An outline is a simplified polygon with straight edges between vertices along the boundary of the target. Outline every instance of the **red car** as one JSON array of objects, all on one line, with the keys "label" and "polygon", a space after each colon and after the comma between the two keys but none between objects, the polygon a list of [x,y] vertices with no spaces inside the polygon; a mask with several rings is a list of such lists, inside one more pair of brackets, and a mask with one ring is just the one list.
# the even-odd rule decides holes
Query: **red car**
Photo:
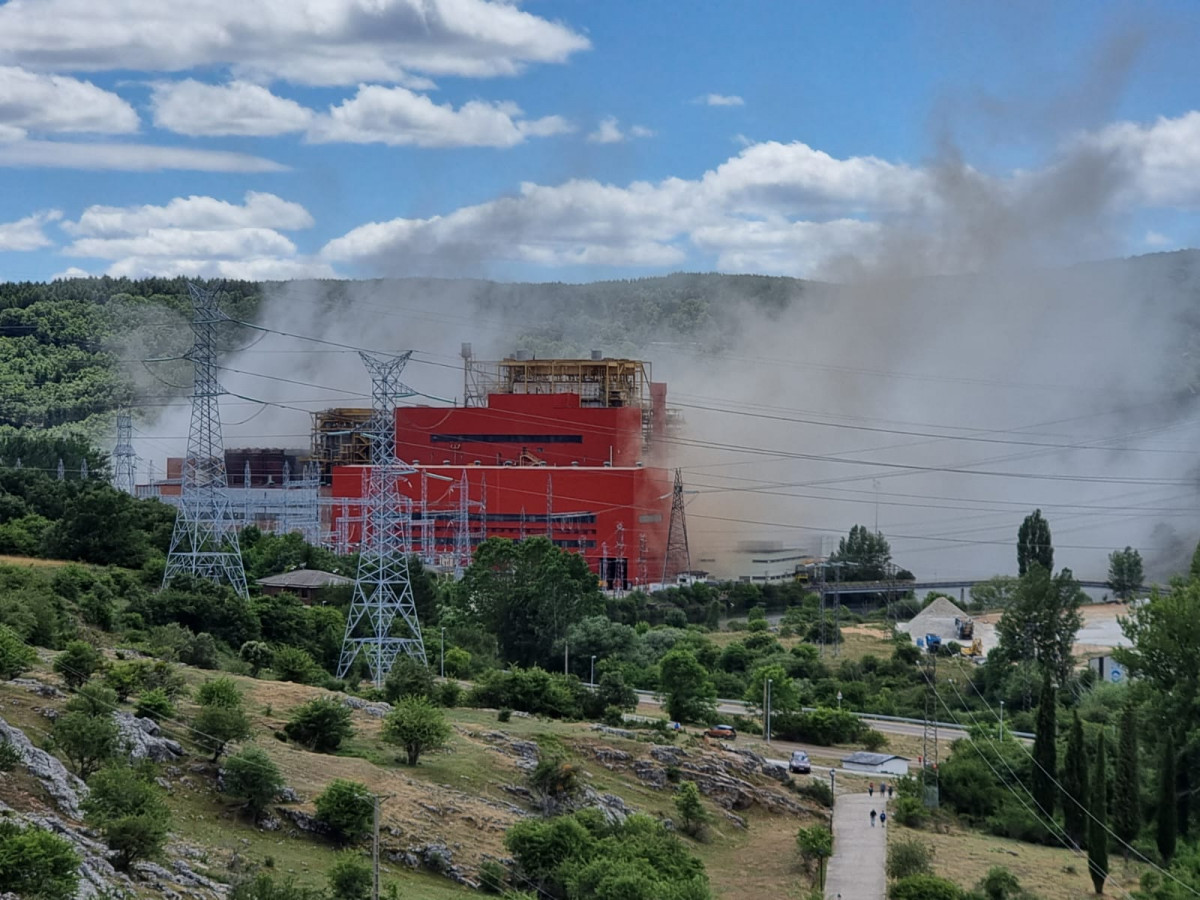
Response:
[{"label": "red car", "polygon": [[736,731],[732,726],[726,725],[714,725],[708,729],[703,733],[705,737],[731,740],[736,739]]}]

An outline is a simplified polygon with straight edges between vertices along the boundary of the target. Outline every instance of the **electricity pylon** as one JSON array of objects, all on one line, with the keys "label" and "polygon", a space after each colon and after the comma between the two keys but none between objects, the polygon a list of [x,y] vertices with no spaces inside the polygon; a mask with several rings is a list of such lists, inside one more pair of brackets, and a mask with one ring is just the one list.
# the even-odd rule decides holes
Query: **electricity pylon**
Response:
[{"label": "electricity pylon", "polygon": [[188,284],[193,306],[194,343],[184,357],[193,362],[193,391],[187,450],[182,469],[181,496],[163,579],[164,588],[176,576],[185,574],[227,583],[244,598],[248,595],[236,524],[230,506],[218,401],[224,390],[216,379],[216,328],[229,318],[218,308],[214,293]]},{"label": "electricity pylon", "polygon": [[672,493],[672,502],[667,543],[664,561],[662,582],[664,586],[668,584],[668,579],[690,571],[690,555],[686,527],[683,479],[682,470],[677,468]]},{"label": "electricity pylon", "polygon": [[126,410],[119,410],[116,417],[117,435],[113,455],[114,486],[116,490],[132,495],[135,491],[136,455],[132,445],[132,414]]},{"label": "electricity pylon", "polygon": [[412,393],[398,379],[412,351],[397,357],[379,358],[359,352],[372,378],[373,415],[362,432],[371,444],[371,464],[363,479],[362,524],[359,564],[338,667],[338,678],[344,678],[360,654],[365,655],[375,686],[381,686],[399,654],[405,653],[425,664],[426,658],[409,573],[411,506],[403,503],[396,486],[397,479],[416,470],[398,460],[395,454],[395,397]]}]

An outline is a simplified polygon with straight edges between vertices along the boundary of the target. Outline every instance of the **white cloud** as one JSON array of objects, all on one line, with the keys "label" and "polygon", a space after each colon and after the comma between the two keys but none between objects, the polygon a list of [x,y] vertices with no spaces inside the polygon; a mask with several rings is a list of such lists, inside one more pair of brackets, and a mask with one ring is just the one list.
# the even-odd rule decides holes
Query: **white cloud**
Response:
[{"label": "white cloud", "polygon": [[0,66],[0,140],[22,139],[28,132],[41,133],[88,132],[114,134],[136,132],[139,124],[137,113],[125,100],[88,82],[65,76],[39,74],[11,66]]},{"label": "white cloud", "polygon": [[54,71],[138,70],[168,72],[227,65],[236,73],[259,78],[279,78],[307,84],[352,84],[359,81],[382,81],[418,86],[410,74],[486,77],[514,74],[530,63],[559,63],[590,46],[587,39],[564,25],[536,16],[500,0],[314,0],[305,4],[289,0],[209,0],[201,4],[172,0],[125,0],[116,4],[91,0],[44,0],[0,4],[0,55],[29,68]]},{"label": "white cloud", "polygon": [[11,251],[31,251],[51,246],[53,242],[44,233],[43,228],[46,224],[61,218],[61,214],[57,209],[34,214],[11,223],[0,223],[0,252]]},{"label": "white cloud", "polygon": [[80,278],[96,277],[90,273],[78,267],[70,266],[65,270],[55,274],[51,277],[50,281],[66,280]]},{"label": "white cloud", "polygon": [[154,229],[174,228],[198,231],[214,231],[253,228],[268,228],[291,230],[310,228],[315,222],[303,206],[272,194],[251,191],[245,194],[243,204],[239,205],[207,196],[194,196],[173,199],[164,206],[147,205],[128,207],[95,206],[87,207],[77,222],[65,222],[62,227],[67,233],[77,236],[107,238],[134,235]]},{"label": "white cloud", "polygon": [[313,112],[295,101],[277,96],[264,87],[244,81],[236,81],[223,85],[212,85],[189,79],[177,82],[155,84],[151,100],[156,126],[181,134],[193,136],[241,135],[246,136],[270,136],[306,130],[313,118]]},{"label": "white cloud", "polygon": [[854,211],[882,214],[923,207],[924,173],[872,158],[836,159],[800,143],[754,145],[695,180],[672,178],[656,183],[636,182],[623,187],[576,179],[554,187],[525,183],[517,194],[425,219],[401,219],[367,224],[327,243],[321,255],[331,261],[361,263],[389,271],[422,270],[452,271],[463,262],[516,261],[552,266],[582,265],[645,266],[682,265],[695,250],[710,254],[724,267],[748,271],[759,260],[771,271],[797,272],[832,254],[845,253],[851,241],[874,239],[880,226],[848,217]]},{"label": "white cloud", "polygon": [[587,139],[589,142],[605,144],[623,142],[630,138],[645,138],[654,136],[654,131],[639,125],[634,125],[626,132],[621,130],[618,120],[615,116],[606,116],[599,124],[596,130],[588,135]]},{"label": "white cloud", "polygon": [[1148,230],[1143,237],[1143,243],[1148,246],[1158,248],[1172,245],[1174,242],[1171,238],[1161,233],[1152,230]]},{"label": "white cloud", "polygon": [[334,107],[314,121],[308,135],[309,140],[319,142],[384,143],[390,145],[413,145],[423,147],[479,146],[510,147],[524,142],[527,136],[542,136],[559,133],[568,127],[560,117],[527,121],[522,118],[522,111],[514,103],[469,101],[456,110],[451,104],[436,104],[428,97],[401,87],[385,87],[377,85],[361,85],[355,96]]},{"label": "white cloud", "polygon": [[1193,208],[1200,206],[1200,111],[1192,111],[1173,119],[1161,117],[1150,125],[1126,122],[1112,124],[1091,135],[1080,137],[1076,148],[1092,148],[1115,154],[1131,174],[1131,201],[1155,206]]},{"label": "white cloud", "polygon": [[74,143],[58,141],[20,140],[7,143],[0,142],[0,166],[35,168],[71,168],[87,170],[137,171],[192,170],[190,171],[261,173],[286,171],[287,167],[267,159],[242,153],[149,145],[114,143]]},{"label": "white cloud", "polygon": [[742,97],[735,95],[723,95],[714,93],[710,93],[696,98],[694,102],[700,104],[710,106],[721,107],[744,106],[744,101]]},{"label": "white cloud", "polygon": [[133,277],[173,275],[265,279],[304,277],[333,277],[329,264],[300,255],[295,244],[279,231],[310,228],[315,222],[303,206],[267,193],[247,192],[241,205],[205,196],[178,197],[161,206],[148,205],[125,207],[91,206],[74,222],[64,222],[61,228],[76,239],[61,252],[67,256],[111,261],[104,274]]}]

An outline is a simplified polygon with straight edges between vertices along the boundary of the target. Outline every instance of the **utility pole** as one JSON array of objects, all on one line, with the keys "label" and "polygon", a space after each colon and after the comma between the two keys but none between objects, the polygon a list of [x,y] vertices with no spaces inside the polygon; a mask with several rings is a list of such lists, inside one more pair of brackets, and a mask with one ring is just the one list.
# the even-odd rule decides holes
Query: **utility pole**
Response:
[{"label": "utility pole", "polygon": [[766,743],[770,744],[771,732],[771,688],[773,683],[773,679],[767,678],[764,685],[764,734]]},{"label": "utility pole", "polygon": [[445,676],[445,627],[441,627],[440,668],[440,675],[444,680]]},{"label": "utility pole", "polygon": [[373,849],[372,853],[373,861],[373,879],[372,900],[379,900],[380,891],[379,878],[379,814],[380,800],[377,793],[373,798]]}]

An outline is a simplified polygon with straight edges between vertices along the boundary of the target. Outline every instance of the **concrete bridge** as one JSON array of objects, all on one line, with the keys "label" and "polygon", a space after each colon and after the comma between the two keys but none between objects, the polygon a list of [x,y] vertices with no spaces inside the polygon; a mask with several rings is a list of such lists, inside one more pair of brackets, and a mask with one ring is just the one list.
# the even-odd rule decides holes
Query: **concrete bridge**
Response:
[{"label": "concrete bridge", "polygon": [[[990,581],[995,575],[986,578],[943,580],[892,580],[841,582],[831,581],[809,583],[810,589],[826,597],[835,595],[875,594],[899,596],[910,591],[921,593],[935,591],[948,593],[957,589],[964,600],[966,590],[978,584]],[[1108,581],[1076,580],[1082,588],[1090,589],[1111,590]]]}]

